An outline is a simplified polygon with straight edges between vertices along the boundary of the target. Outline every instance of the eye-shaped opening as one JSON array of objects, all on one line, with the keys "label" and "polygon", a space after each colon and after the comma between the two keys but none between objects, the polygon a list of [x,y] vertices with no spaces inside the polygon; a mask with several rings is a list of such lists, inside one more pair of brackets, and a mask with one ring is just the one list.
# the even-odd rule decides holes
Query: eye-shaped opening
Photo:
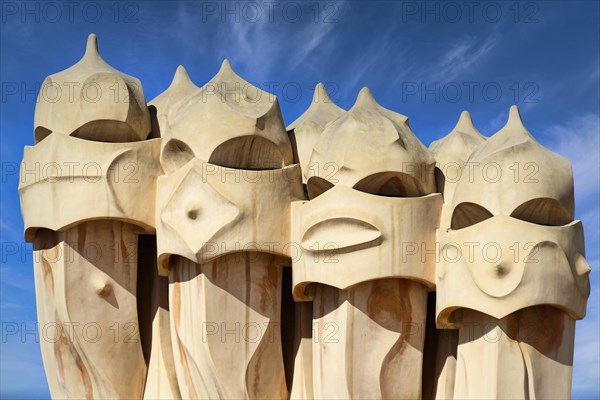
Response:
[{"label": "eye-shaped opening", "polygon": [[420,184],[415,178],[407,174],[399,172],[382,172],[367,176],[355,184],[353,188],[359,191],[375,195],[391,197],[417,197],[424,194]]},{"label": "eye-shaped opening", "polygon": [[307,182],[307,186],[308,198],[312,200],[313,199],[330,189],[334,187],[334,184],[322,178],[314,176],[309,178]]},{"label": "eye-shaped opening", "polygon": [[[442,194],[442,196],[444,195],[445,185],[446,180],[445,176],[443,172],[440,168],[436,167],[435,166],[434,172],[434,176],[436,184],[437,192]],[[450,199],[444,199],[444,201],[448,201]]]},{"label": "eye-shaped opening", "polygon": [[572,218],[570,214],[561,203],[554,199],[550,198],[537,198],[528,201],[520,205],[509,215],[514,218],[539,225],[554,226],[562,226],[572,222]]},{"label": "eye-shaped opening", "polygon": [[260,136],[248,135],[231,139],[218,146],[212,153],[209,159],[210,163],[224,167],[230,168],[252,170],[266,170],[279,169],[284,166],[284,158],[276,145],[272,142]]},{"label": "eye-shaped opening", "polygon": [[181,141],[176,139],[171,139],[166,144],[161,154],[161,164],[166,171],[169,174],[174,172],[182,167],[194,157],[194,153],[188,145]]},{"label": "eye-shaped opening", "polygon": [[[353,218],[339,217],[325,220],[317,223],[306,230],[302,237],[301,247],[308,251],[331,253],[340,252],[344,253],[372,247],[381,243],[382,239],[382,233],[373,225],[365,221]],[[332,241],[333,237],[337,238]]]},{"label": "eye-shaped opening", "polygon": [[36,144],[40,142],[52,133],[52,131],[42,126],[39,126],[34,129],[34,140],[35,144]]},{"label": "eye-shaped opening", "polygon": [[161,137],[160,125],[158,121],[158,117],[157,115],[158,111],[156,107],[153,105],[148,105],[148,110],[150,115],[151,127],[151,131],[147,137],[147,139],[152,139]]},{"label": "eye-shaped opening", "polygon": [[91,141],[115,143],[120,142],[131,142],[140,141],[140,138],[131,126],[125,122],[113,120],[100,120],[102,119],[88,122],[81,126],[71,133],[71,136]]},{"label": "eye-shaped opening", "polygon": [[451,228],[458,230],[481,222],[489,218],[493,217],[493,214],[483,207],[474,203],[464,202],[458,205],[454,210],[451,221]]}]

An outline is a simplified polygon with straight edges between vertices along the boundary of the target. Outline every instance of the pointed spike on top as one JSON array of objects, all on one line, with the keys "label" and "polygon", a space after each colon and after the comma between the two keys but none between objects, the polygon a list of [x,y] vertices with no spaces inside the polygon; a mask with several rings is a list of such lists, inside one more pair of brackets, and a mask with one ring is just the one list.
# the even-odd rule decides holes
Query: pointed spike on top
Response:
[{"label": "pointed spike on top", "polygon": [[229,61],[226,57],[223,61],[219,72],[223,72],[225,71],[229,72],[233,72],[233,70]]},{"label": "pointed spike on top", "polygon": [[470,113],[466,110],[464,110],[461,114],[457,123],[454,129],[456,130],[465,132],[476,131],[476,129],[473,123]]},{"label": "pointed spike on top", "polygon": [[171,84],[171,86],[184,84],[191,83],[193,84],[185,68],[181,65],[180,64],[177,68]]},{"label": "pointed spike on top", "polygon": [[96,34],[92,33],[88,36],[84,57],[88,56],[92,56],[98,57],[100,56],[98,48],[98,40]]},{"label": "pointed spike on top", "polygon": [[105,62],[99,52],[98,47],[98,40],[96,34],[92,33],[88,37],[86,45],[86,49],[84,54],[80,61],[86,60],[98,63],[105,63]]},{"label": "pointed spike on top", "polygon": [[525,129],[520,113],[519,109],[515,104],[510,107],[508,120],[505,126],[510,126]]},{"label": "pointed spike on top", "polygon": [[371,92],[369,88],[367,87],[363,87],[360,91],[358,95],[355,103],[353,107],[359,106],[372,105],[378,105]]},{"label": "pointed spike on top", "polygon": [[87,40],[86,51],[87,52],[99,51],[98,50],[98,42],[97,35],[93,33],[90,33]]},{"label": "pointed spike on top", "polygon": [[327,92],[323,83],[319,82],[315,87],[312,102],[315,103],[320,103],[331,102],[331,100]]},{"label": "pointed spike on top", "polygon": [[215,78],[219,77],[222,79],[228,80],[233,79],[242,79],[232,68],[230,63],[228,59],[225,58],[223,61],[219,70],[215,76]]}]

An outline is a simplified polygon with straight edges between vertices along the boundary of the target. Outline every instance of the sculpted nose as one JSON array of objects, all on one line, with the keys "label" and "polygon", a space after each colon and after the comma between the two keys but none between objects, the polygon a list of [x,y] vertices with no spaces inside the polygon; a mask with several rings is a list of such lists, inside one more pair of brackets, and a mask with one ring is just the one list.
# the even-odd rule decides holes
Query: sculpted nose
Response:
[{"label": "sculpted nose", "polygon": [[503,262],[498,264],[495,267],[495,271],[497,278],[501,278],[508,274],[510,271],[510,266],[507,264]]},{"label": "sculpted nose", "polygon": [[161,222],[168,226],[187,244],[189,250],[195,255],[202,248],[203,244],[210,241],[221,229],[234,221],[241,212],[238,207],[220,194],[203,178],[199,172],[192,168],[187,172],[186,176],[173,190],[171,196],[162,207],[161,216]]}]

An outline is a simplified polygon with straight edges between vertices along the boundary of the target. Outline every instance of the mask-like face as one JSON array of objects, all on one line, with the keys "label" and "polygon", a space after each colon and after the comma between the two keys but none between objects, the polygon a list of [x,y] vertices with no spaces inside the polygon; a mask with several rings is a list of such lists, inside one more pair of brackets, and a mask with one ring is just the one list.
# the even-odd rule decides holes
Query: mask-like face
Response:
[{"label": "mask-like face", "polygon": [[[429,286],[434,281],[435,261],[435,232],[441,207],[441,196],[433,194],[417,198],[397,198],[377,196],[342,186],[336,186],[315,199],[303,204],[295,203],[293,214],[293,238],[302,256],[298,258],[293,270],[295,286],[294,293],[297,299],[309,298],[308,287],[309,283],[320,283],[344,289],[359,283],[384,277],[413,279]],[[429,250],[431,254],[425,256],[424,250]],[[421,229],[424,225],[431,229]]]},{"label": "mask-like face", "polygon": [[[22,165],[19,189],[25,225],[26,240],[31,241],[35,236],[36,229],[43,228],[62,231],[80,222],[89,220],[112,219],[129,222],[141,227],[145,231],[150,232],[154,231],[154,200],[152,195],[156,189],[156,177],[162,172],[158,160],[160,142],[156,140],[128,143],[106,143],[94,142],[52,133],[38,145],[26,148]],[[38,204],[39,199],[48,199],[55,204],[61,204],[50,212]],[[89,159],[90,154],[94,155],[93,161]]]},{"label": "mask-like face", "polygon": [[[406,117],[385,109],[377,104],[367,89],[363,89],[350,110],[327,125],[314,148],[306,175],[310,201],[294,204],[292,215],[292,238],[300,253],[293,256],[293,294],[297,301],[313,300],[312,318],[316,339],[312,346],[313,398],[421,398],[421,369],[428,290],[432,288],[435,271],[435,240],[442,204],[442,196],[435,192],[434,159],[411,131]],[[325,328],[334,328],[334,341],[329,341]]]},{"label": "mask-like face", "polygon": [[[226,254],[241,251],[260,251],[289,257],[292,249],[289,243],[289,218],[291,202],[302,199],[302,189],[300,185],[300,169],[298,165],[270,171],[254,171],[225,168],[194,159],[170,176],[159,178],[158,205],[158,228],[161,233],[158,242],[160,271],[165,274],[168,269],[168,254],[176,254],[201,264]],[[266,201],[256,201],[262,197]]]},{"label": "mask-like face", "polygon": [[[145,141],[150,131],[150,116],[139,80],[119,72],[103,61],[98,52],[95,35],[90,35],[85,55],[77,64],[46,79],[38,97],[34,125],[36,145],[25,149],[19,186],[26,240],[34,242],[36,294],[41,334],[41,348],[51,393],[54,398],[141,398],[144,389],[146,364],[142,351],[136,294],[137,284],[138,233],[153,233],[156,178],[162,171],[159,162],[160,140]],[[58,327],[56,336],[48,337],[46,327]]]},{"label": "mask-like face", "polygon": [[294,204],[292,237],[300,253],[294,260],[294,295],[298,301],[312,298],[310,283],[320,283],[344,289],[359,283],[382,278],[402,278],[413,279],[428,286],[433,286],[435,263],[435,231],[438,226],[442,200],[440,195],[432,193],[435,189],[433,158],[411,131],[406,117],[383,108],[376,103],[367,89],[363,89],[351,110],[327,125],[314,149],[307,174],[310,202]]},{"label": "mask-like face", "polygon": [[[530,306],[548,304],[564,309],[574,318],[579,319],[585,315],[585,307],[589,291],[589,267],[583,255],[583,232],[581,222],[577,221],[558,227],[538,225],[507,216],[495,216],[477,224],[440,235],[440,259],[437,271],[438,301],[447,305],[437,318],[453,320],[450,315],[455,308],[470,308],[500,319],[513,312]],[[462,290],[449,290],[458,287]]]},{"label": "mask-like face", "polygon": [[197,263],[202,264],[229,253],[243,251],[258,251],[286,256],[290,256],[289,235],[290,203],[303,198],[300,166],[288,166],[292,160],[291,146],[284,127],[277,100],[270,94],[255,88],[235,74],[226,60],[219,72],[205,87],[195,90],[183,70],[179,70],[170,88],[153,101],[159,108],[158,113],[164,135],[161,162],[167,174],[159,179],[157,199],[157,233],[160,274],[168,274],[169,255],[178,255]]},{"label": "mask-like face", "polygon": [[[160,161],[167,175],[159,177],[157,192],[157,245],[160,274],[169,276],[170,327],[178,385],[183,398],[287,398],[279,322],[281,313],[282,274],[290,253],[290,210],[292,202],[304,198],[299,165],[292,165],[292,152],[277,101],[273,96],[252,86],[234,73],[226,61],[220,71],[208,84],[196,90],[181,69],[168,90],[152,102],[156,106],[163,142]],[[240,336],[226,334],[235,328]]]},{"label": "mask-like face", "polygon": [[439,232],[440,250],[437,272],[437,315],[439,325],[453,325],[452,312],[460,308],[470,308],[499,319],[526,307],[545,304],[554,305],[577,319],[583,318],[589,291],[589,266],[584,256],[583,228],[580,221],[573,221],[573,190],[571,169],[568,161],[544,148],[536,142],[522,124],[517,110],[513,107],[508,124],[484,144],[476,148],[469,160],[472,169],[469,174],[464,174],[457,186],[452,206],[451,229]]}]

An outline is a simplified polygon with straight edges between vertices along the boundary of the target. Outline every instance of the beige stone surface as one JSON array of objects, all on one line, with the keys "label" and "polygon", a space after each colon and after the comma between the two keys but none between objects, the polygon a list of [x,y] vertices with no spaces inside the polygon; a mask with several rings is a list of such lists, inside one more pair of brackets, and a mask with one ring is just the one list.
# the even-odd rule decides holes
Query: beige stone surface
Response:
[{"label": "beige stone surface", "polygon": [[429,148],[436,161],[437,172],[442,176],[437,175],[438,190],[444,195],[444,204],[440,224],[443,229],[450,227],[451,206],[456,187],[462,175],[470,173],[471,164],[467,164],[469,158],[474,149],[486,140],[475,127],[468,111],[463,111],[456,125],[450,133],[441,139],[435,141],[430,144]]},{"label": "beige stone surface", "polygon": [[[157,108],[157,115],[161,115],[167,114],[173,105],[189,99],[194,93],[200,89],[199,87],[194,84],[184,67],[180,65],[177,69],[170,85],[167,89],[152,100],[148,104]],[[176,112],[177,108],[174,109]]]},{"label": "beige stone surface", "polygon": [[306,175],[308,170],[310,158],[314,147],[325,128],[328,124],[344,114],[344,110],[338,106],[332,101],[327,93],[324,84],[318,83],[315,88],[311,104],[305,112],[287,127],[291,142],[294,148],[294,152],[297,158],[296,162],[300,164],[303,172],[303,182],[306,183]]},{"label": "beige stone surface", "polygon": [[410,128],[407,117],[384,108],[375,101],[369,89],[363,88],[360,92],[355,103],[351,109],[326,127],[315,146],[306,172],[309,195],[312,199],[331,186],[339,184],[369,193],[393,196],[419,196],[435,192],[435,179],[434,174],[435,160],[427,149],[416,137]]},{"label": "beige stone surface", "polygon": [[[140,327],[137,293],[138,283],[138,255],[147,249],[138,249],[138,234],[154,232],[156,177],[163,172],[159,162],[160,140],[143,141],[150,132],[150,118],[140,82],[111,68],[98,54],[96,36],[91,34],[84,58],[71,68],[47,78],[41,90],[36,107],[34,126],[35,146],[25,148],[19,188],[26,240],[34,243],[34,268],[42,355],[52,398],[142,398],[145,386],[147,367],[142,339],[149,334]],[[59,91],[56,98],[48,98],[48,88]],[[89,97],[92,90],[96,90],[94,99]]]},{"label": "beige stone surface", "polygon": [[280,327],[283,266],[290,264],[290,211],[292,202],[304,199],[300,165],[292,165],[292,151],[276,97],[251,85],[234,73],[226,60],[217,75],[195,93],[180,69],[170,88],[153,101],[158,107],[160,130],[164,134],[161,162],[167,174],[158,180],[156,213],[159,271],[169,277],[171,335],[178,385],[183,398],[287,398],[288,391],[284,370]]},{"label": "beige stone surface", "polygon": [[35,142],[39,142],[52,132],[59,132],[63,134],[96,141],[115,142],[128,142],[146,139],[151,129],[151,123],[141,83],[138,79],[116,70],[103,60],[98,51],[97,35],[90,34],[84,56],[79,62],[67,69],[49,76],[44,81],[37,99],[34,121]]},{"label": "beige stone surface", "polygon": [[[474,150],[467,162],[471,165],[470,172],[463,173],[456,187],[452,202],[452,219],[451,224],[454,229],[473,224],[485,215],[518,215],[520,219],[547,225],[563,225],[573,219],[574,213],[573,180],[572,169],[568,160],[546,149],[537,142],[523,124],[517,106],[510,108],[508,121],[503,128]],[[471,210],[471,203],[484,209]]]},{"label": "beige stone surface", "polygon": [[459,337],[454,398],[569,398],[573,356],[574,320],[584,318],[589,290],[589,265],[585,259],[582,222],[573,220],[573,184],[571,167],[568,161],[542,147],[523,125],[518,109],[514,105],[510,110],[508,122],[500,131],[475,148],[468,161],[473,167],[471,175],[463,174],[456,187],[452,201],[450,229],[439,231],[440,253],[436,279],[437,289],[436,313],[438,326],[459,329]]},{"label": "beige stone surface", "polygon": [[180,256],[172,261],[173,266],[169,275],[170,289],[172,346],[175,356],[175,364],[179,385],[183,398],[258,399],[269,398],[287,398],[287,391],[284,373],[279,321],[281,313],[281,274],[284,260],[272,254],[243,252],[226,255],[206,264],[196,264]]},{"label": "beige stone surface", "polygon": [[298,256],[294,257],[294,293],[296,300],[312,300],[311,285],[318,283],[345,289],[362,282],[386,278],[402,278],[415,280],[433,289],[435,278],[436,256],[436,233],[442,202],[441,195],[436,193],[416,198],[403,198],[376,196],[342,186],[336,186],[310,202],[294,204],[292,222],[293,229],[292,238]]},{"label": "beige stone surface", "polygon": [[292,212],[292,237],[300,250],[299,257],[293,257],[293,275],[294,295],[297,301],[313,300],[312,393],[305,398],[407,398],[420,398],[424,332],[427,309],[427,291],[433,288],[436,253],[435,240],[442,204],[442,195],[435,193],[434,159],[409,128],[408,118],[379,106],[365,87],[359,94],[355,106],[326,126],[315,146],[306,175],[310,201],[295,203]]},{"label": "beige stone surface", "polygon": [[549,398],[566,399],[571,397],[571,378],[572,372],[575,320],[559,309],[549,306],[538,306],[521,310],[501,319],[496,319],[488,315],[469,310],[458,311],[460,320],[458,355],[454,398],[459,399],[463,398],[474,399],[482,398],[491,399],[520,399]]},{"label": "beige stone surface", "polygon": [[202,264],[229,253],[244,251],[271,253],[289,257],[295,248],[290,242],[290,211],[292,202],[303,199],[300,168],[296,165],[274,170],[262,171],[226,168],[193,159],[171,175],[159,177],[157,197],[157,219],[159,272],[164,275],[168,274],[169,256],[178,255]]},{"label": "beige stone surface", "polygon": [[[471,166],[467,162],[474,149],[486,140],[475,127],[468,111],[463,111],[455,127],[444,137],[431,143],[429,148],[436,161],[436,181],[438,191],[443,194],[444,202],[441,213],[439,235],[444,232],[450,227],[451,209],[455,188],[462,175],[468,173]],[[431,336],[433,341],[425,343],[426,348],[435,348],[435,353],[434,369],[430,372],[433,376],[428,379],[432,387],[424,387],[424,391],[429,393],[433,398],[442,399],[451,399],[454,395],[454,387],[458,339],[458,333],[451,330],[439,330],[432,327],[435,331]],[[430,317],[429,322],[436,320]]]},{"label": "beige stone surface", "polygon": [[328,399],[413,399],[421,397],[421,370],[424,336],[422,330],[425,325],[427,287],[413,281],[401,279],[381,279],[362,283],[343,291],[326,285],[320,285],[316,288],[313,318],[315,328],[313,344],[313,377],[314,393],[307,398]]},{"label": "beige stone surface", "polygon": [[225,59],[219,72],[204,86],[169,112],[168,118],[159,118],[161,132],[165,138],[161,154],[161,163],[168,173],[175,171],[192,158],[222,166],[244,169],[278,169],[293,162],[292,148],[284,125],[278,101],[276,97],[255,87],[237,75],[231,68],[229,62]]},{"label": "beige stone surface", "polygon": [[63,232],[56,232],[44,229],[39,231],[33,241],[34,249],[34,269],[38,318],[40,326],[40,344],[51,396],[56,399],[107,398],[133,399],[142,397],[146,374],[146,366],[142,352],[137,314],[136,293],[137,271],[137,241],[133,226],[119,221],[95,221],[80,224]]},{"label": "beige stone surface", "polygon": [[26,146],[21,167],[21,178],[19,182],[19,191],[27,241],[33,240],[37,229],[44,228],[56,231],[62,231],[84,221],[107,219],[124,221],[138,226],[140,232],[154,232],[155,220],[154,210],[155,198],[148,193],[155,194],[157,176],[163,172],[158,159],[160,148],[160,140],[153,140],[129,143],[101,143],[53,133],[35,146]]}]

